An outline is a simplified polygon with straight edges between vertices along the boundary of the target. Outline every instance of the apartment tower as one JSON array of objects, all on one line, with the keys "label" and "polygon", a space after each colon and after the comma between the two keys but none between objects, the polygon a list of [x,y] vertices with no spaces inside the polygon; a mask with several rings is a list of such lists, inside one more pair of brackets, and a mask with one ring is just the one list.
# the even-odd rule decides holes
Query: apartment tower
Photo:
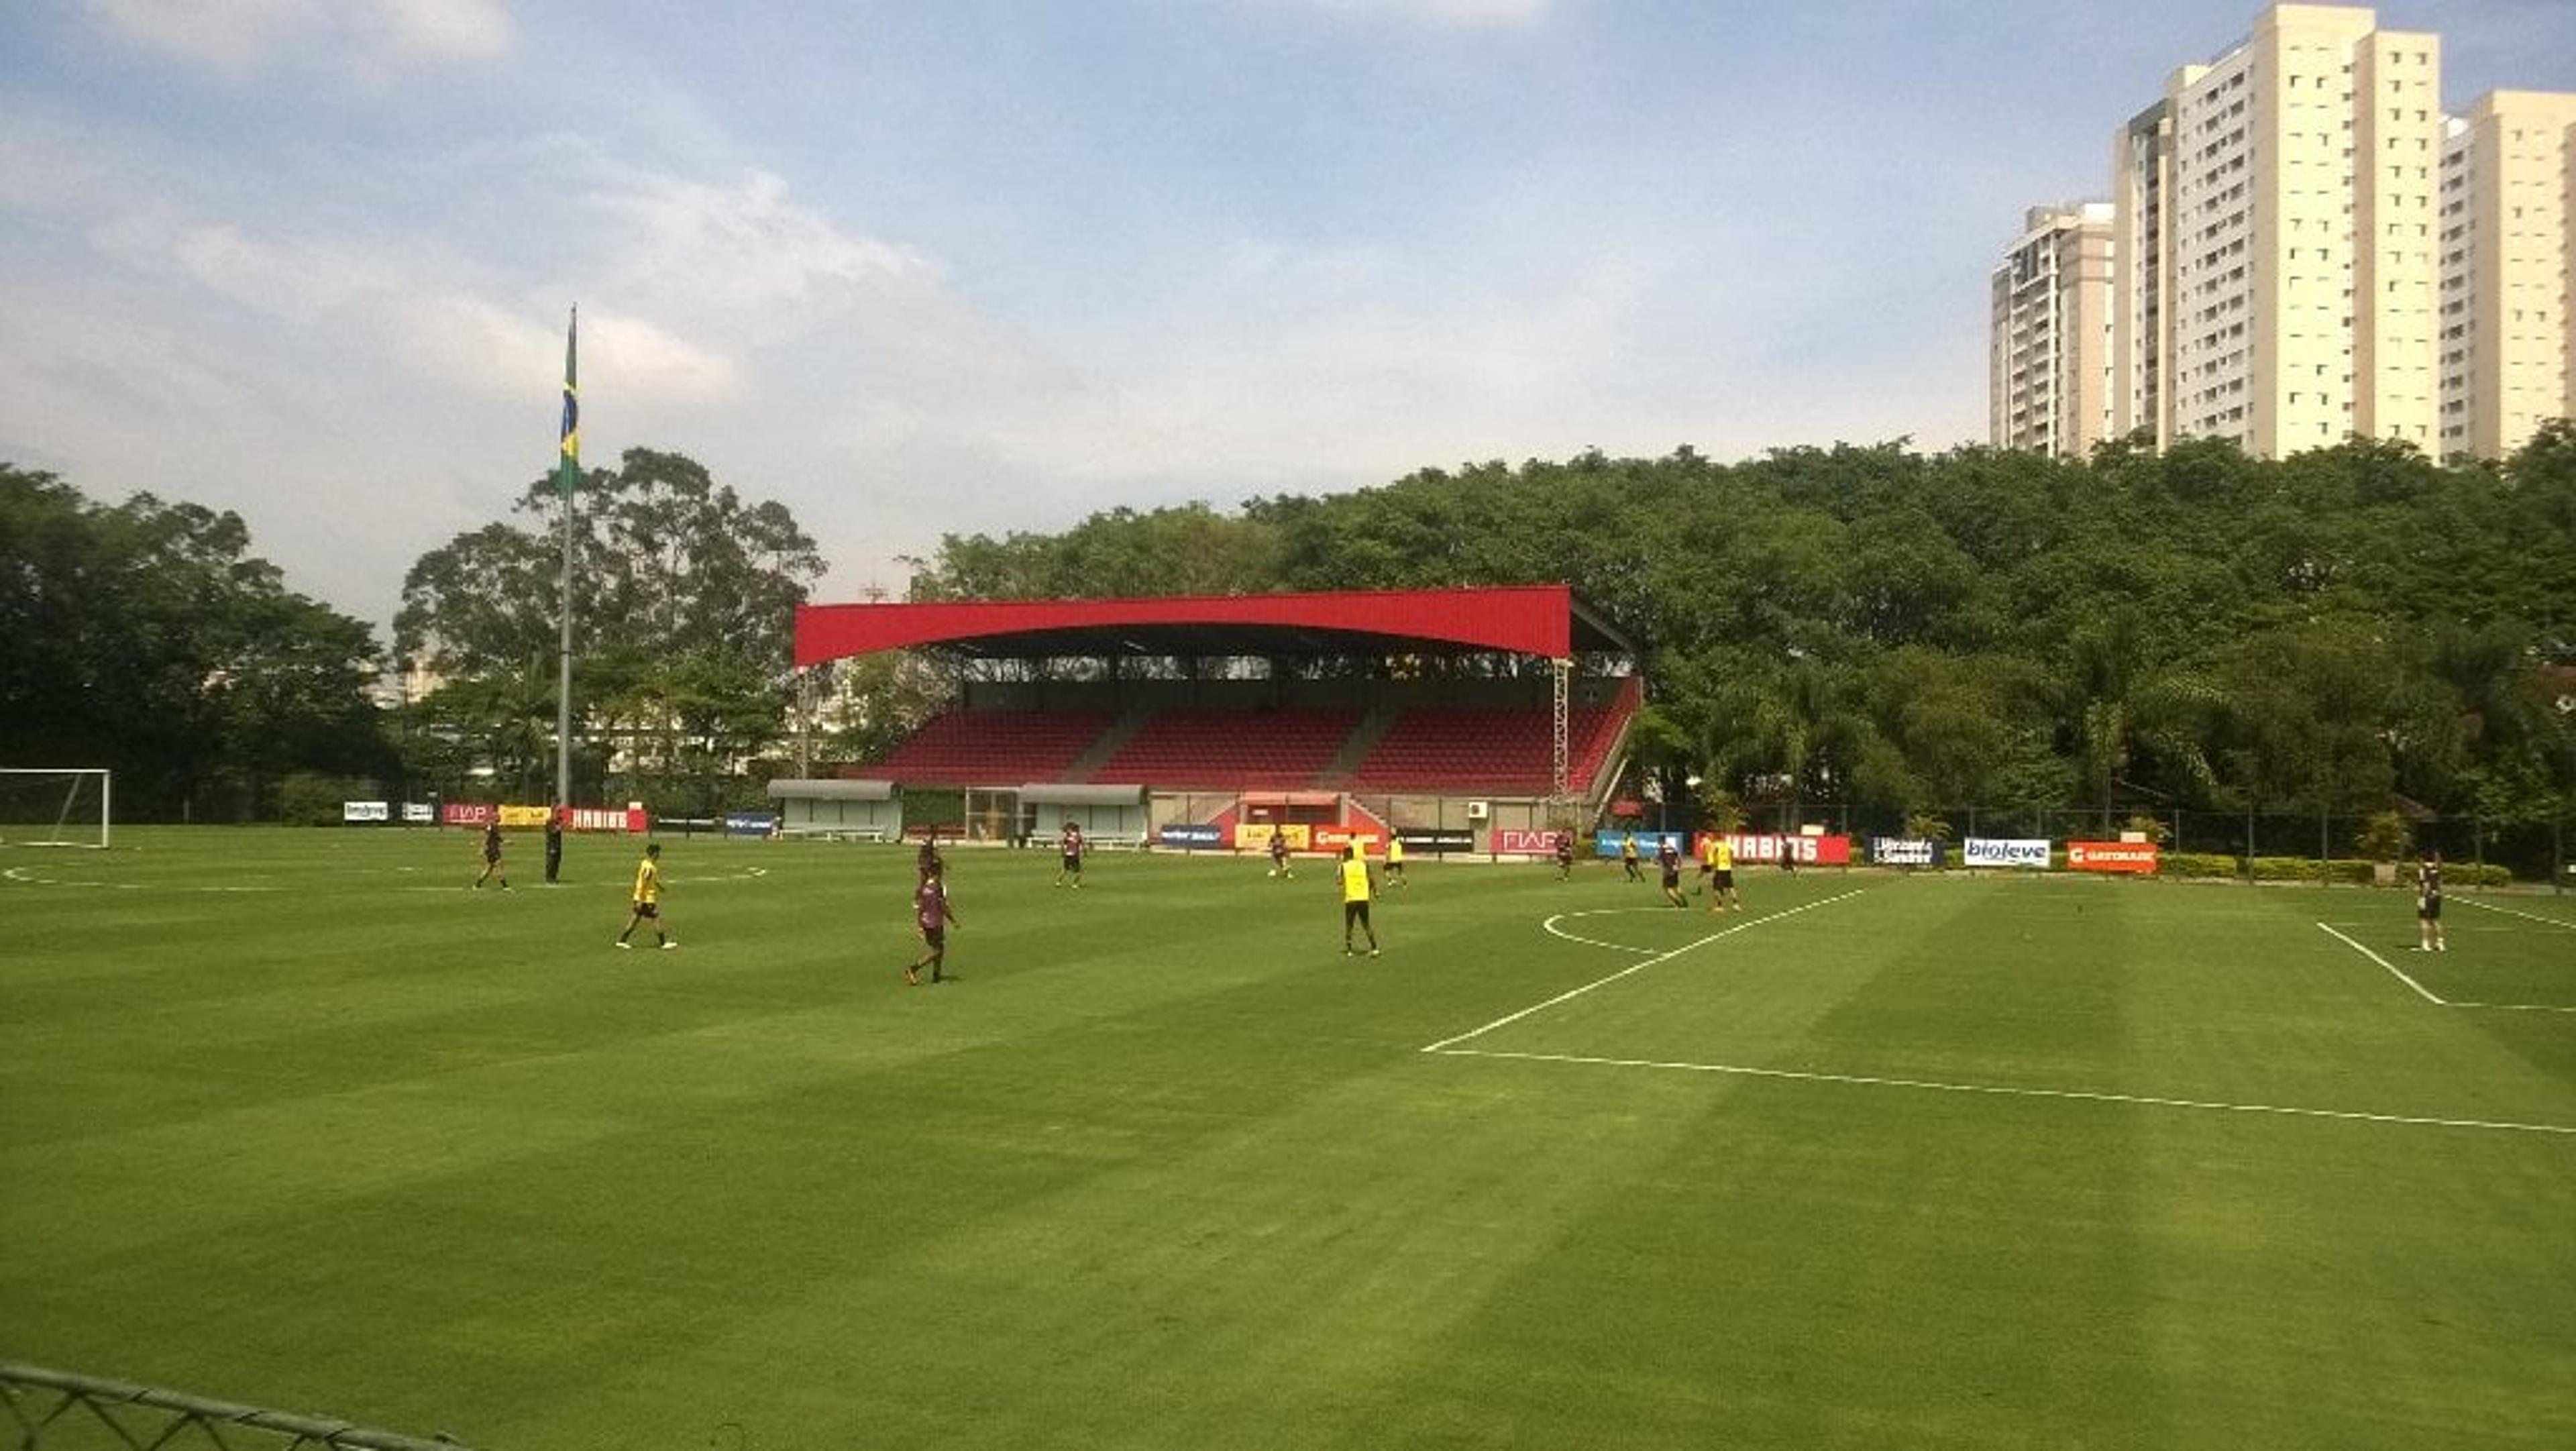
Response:
[{"label": "apartment tower", "polygon": [[2053,456],[2082,456],[2109,434],[2113,211],[2109,203],[2097,202],[2030,209],[2022,235],[1993,274],[1990,343],[1990,436],[1995,447],[2034,451]]},{"label": "apartment tower", "polygon": [[2282,4],[2263,12],[2249,38],[2212,62],[2175,71],[2159,103],[2129,121],[2115,138],[2113,431],[2149,430],[2160,445],[2180,436],[2232,439],[2254,454],[2274,456],[2332,444],[2354,432],[2436,448],[2438,392],[2435,343],[2437,214],[2445,124],[2440,108],[2438,37],[2376,29],[2374,12],[2356,7]]},{"label": "apartment tower", "polygon": [[2502,457],[2520,446],[2543,420],[2576,416],[2576,244],[2576,95],[2497,91],[2452,122],[2444,157],[2440,217],[2439,455]]}]

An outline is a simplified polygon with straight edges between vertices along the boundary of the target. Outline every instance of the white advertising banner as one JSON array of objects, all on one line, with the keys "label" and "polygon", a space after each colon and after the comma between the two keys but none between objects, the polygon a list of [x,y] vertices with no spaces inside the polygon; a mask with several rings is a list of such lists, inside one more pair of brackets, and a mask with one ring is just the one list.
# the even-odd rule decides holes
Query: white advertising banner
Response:
[{"label": "white advertising banner", "polygon": [[343,812],[344,823],[353,822],[385,822],[391,819],[390,805],[383,801],[344,801]]},{"label": "white advertising banner", "polygon": [[2046,869],[2050,866],[2050,842],[2046,839],[1996,839],[1971,837],[1963,845],[1963,863],[1969,867],[2008,867]]},{"label": "white advertising banner", "polygon": [[1938,864],[1937,843],[1926,839],[1904,839],[1880,837],[1872,840],[1871,855],[1873,862],[1884,865],[1933,866]]}]

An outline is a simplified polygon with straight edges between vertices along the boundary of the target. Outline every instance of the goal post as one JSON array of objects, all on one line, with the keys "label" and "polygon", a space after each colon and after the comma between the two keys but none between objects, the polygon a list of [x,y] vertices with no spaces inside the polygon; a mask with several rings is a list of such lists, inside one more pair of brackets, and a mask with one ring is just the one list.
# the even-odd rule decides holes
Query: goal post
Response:
[{"label": "goal post", "polygon": [[0,844],[105,848],[110,844],[112,801],[112,772],[105,768],[0,767]]}]

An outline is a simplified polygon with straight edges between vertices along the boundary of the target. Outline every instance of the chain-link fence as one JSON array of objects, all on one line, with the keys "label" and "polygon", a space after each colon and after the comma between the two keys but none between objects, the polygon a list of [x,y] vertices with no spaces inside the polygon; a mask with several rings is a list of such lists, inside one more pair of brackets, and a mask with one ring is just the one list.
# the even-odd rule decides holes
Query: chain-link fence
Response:
[{"label": "chain-link fence", "polygon": [[0,1362],[0,1413],[13,1438],[8,1444],[20,1451],[159,1451],[163,1448],[210,1448],[214,1451],[301,1451],[305,1448],[328,1448],[332,1451],[467,1451],[461,1443],[442,1435],[426,1439],[367,1429],[334,1420],[213,1401],[161,1389],[92,1378],[18,1363]]}]

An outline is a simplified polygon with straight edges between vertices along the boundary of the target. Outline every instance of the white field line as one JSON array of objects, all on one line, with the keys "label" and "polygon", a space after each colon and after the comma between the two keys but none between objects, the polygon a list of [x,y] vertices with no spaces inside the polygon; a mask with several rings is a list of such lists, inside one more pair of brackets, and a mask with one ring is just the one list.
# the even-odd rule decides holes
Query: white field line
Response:
[{"label": "white field line", "polygon": [[[1657,965],[1692,950],[1768,922],[1776,921],[1859,895],[1862,889],[1854,890],[1747,921],[1694,940],[1679,947],[1653,955],[1622,970],[1465,1032],[1424,1047],[1420,1052],[1437,1053]],[[1618,944],[1593,943],[1586,939],[1570,939],[1586,941],[1588,945],[1614,947]]]},{"label": "white field line", "polygon": [[1542,922],[1543,930],[1564,940],[1642,956],[1654,956],[1656,950],[1586,937],[1560,929],[1558,923],[1576,918],[1624,913],[1668,912],[1673,909],[1667,904],[1660,908],[1604,908],[1552,915]]},{"label": "white field line", "polygon": [[2453,1008],[2498,1011],[2546,1012],[2567,1013],[2576,1012],[2576,1005],[2474,1002],[2444,999],[2432,993],[2410,976],[2397,968],[2377,953],[2329,924],[2318,922],[2318,927],[2341,940],[2393,974],[2433,1004]]},{"label": "white field line", "polygon": [[2478,909],[2508,915],[2567,930],[2576,931],[2576,922],[2540,915],[2511,908],[2499,906],[2466,896],[2460,896],[2450,899]]},{"label": "white field line", "polygon": [[2023,1087],[1767,1068],[1741,1065],[1661,1061],[1440,1047],[1423,1051],[1481,1058],[1678,1071],[1909,1090],[2119,1104],[2214,1112],[2274,1115],[2373,1123],[2568,1136],[2576,1136],[2576,1126],[2380,1113],[2265,1104],[2227,1102],[2080,1090]]},{"label": "white field line", "polygon": [[2430,991],[2412,977],[2362,943],[2327,923],[2317,922],[2319,928],[2349,946],[2399,979],[2425,1000],[2436,1005],[2449,1006],[2446,1000]]}]

